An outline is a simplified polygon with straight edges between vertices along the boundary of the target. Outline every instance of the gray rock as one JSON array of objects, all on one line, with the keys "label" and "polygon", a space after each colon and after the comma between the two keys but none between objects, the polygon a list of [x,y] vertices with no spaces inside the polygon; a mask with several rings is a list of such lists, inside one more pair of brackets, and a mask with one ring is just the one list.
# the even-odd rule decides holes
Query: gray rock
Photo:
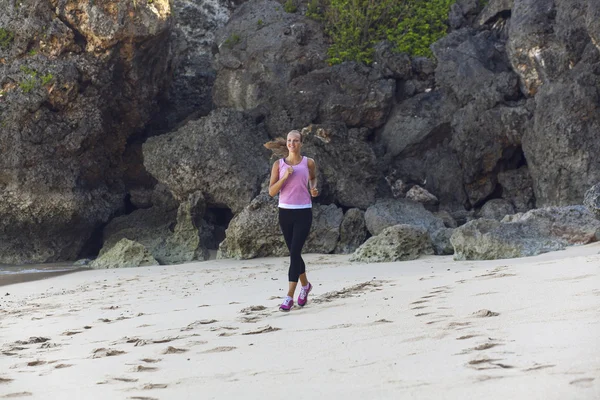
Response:
[{"label": "gray rock", "polygon": [[490,109],[499,103],[503,103],[508,99],[516,99],[520,98],[518,77],[512,69],[503,47],[499,44],[499,39],[489,31],[475,31],[468,28],[464,28],[453,32],[432,45],[432,50],[438,61],[436,71],[436,82],[443,91],[455,97],[460,108],[475,102],[480,109]]},{"label": "gray rock", "polygon": [[365,220],[368,231],[374,236],[379,235],[385,228],[396,225],[401,224],[421,227],[432,233],[444,227],[443,221],[437,218],[430,212],[426,210],[422,204],[404,199],[385,199],[377,202],[366,210],[365,215]]},{"label": "gray rock", "polygon": [[148,249],[147,249],[140,243],[123,238],[107,251],[92,262],[89,266],[94,269],[123,268],[127,268],[145,266],[158,265],[158,263],[152,256]]},{"label": "gray rock", "polygon": [[455,228],[457,227],[457,223],[451,213],[446,210],[439,210],[441,211],[434,212],[434,216],[437,218],[442,220],[446,228]]},{"label": "gray rock", "polygon": [[503,219],[506,215],[510,215],[515,213],[515,208],[513,204],[509,201],[504,199],[491,199],[484,204],[479,212],[479,218],[498,220],[499,221]]},{"label": "gray rock", "polygon": [[174,54],[174,67],[172,82],[160,103],[160,111],[152,121],[151,129],[159,131],[170,130],[178,123],[191,116],[196,118],[207,115],[213,109],[212,91],[216,75],[216,71],[213,65],[213,57],[212,50],[216,43],[216,32],[226,24],[230,17],[232,10],[231,0],[181,0],[172,2],[173,26],[170,39]]},{"label": "gray rock", "polygon": [[477,26],[482,26],[488,23],[493,22],[498,19],[500,15],[505,15],[510,12],[514,5],[514,0],[490,0],[485,6],[483,10],[480,12],[475,21]]},{"label": "gray rock", "polygon": [[584,244],[598,240],[600,236],[600,221],[595,220],[591,214],[580,205],[570,207],[554,207],[543,209],[532,210],[524,214],[517,214],[505,217],[502,222],[484,219],[472,221],[456,229],[451,238],[451,242],[454,247],[456,260],[476,259],[498,259],[531,256],[550,251],[560,250],[569,245]]},{"label": "gray rock", "polygon": [[393,101],[396,81],[383,76],[372,68],[357,63],[349,62],[329,67],[326,60],[329,43],[319,23],[296,13],[286,13],[280,3],[270,0],[252,0],[243,4],[234,12],[226,26],[218,32],[217,74],[213,94],[213,100],[216,106],[251,111],[260,119],[264,119],[266,128],[272,137],[283,135],[290,130],[307,126],[312,123],[343,122],[349,127],[377,128],[383,124]]},{"label": "gray rock", "polygon": [[[213,94],[213,101],[217,107],[228,107],[240,110],[251,110],[263,107],[268,114],[275,112],[270,108],[276,106],[281,109],[281,99],[292,94],[286,89],[292,80],[309,72],[326,66],[326,53],[327,45],[325,37],[317,22],[313,21],[298,14],[286,13],[278,2],[270,0],[251,0],[237,8],[226,25],[216,33],[217,48],[216,63],[217,74]],[[311,121],[302,120],[303,112],[297,108],[288,110],[298,116],[301,120],[290,122],[289,118],[285,126],[278,124],[275,120],[277,116],[269,116],[269,126],[278,126],[271,132],[280,134],[291,129],[308,125]],[[292,29],[299,24],[303,24],[303,39],[298,42],[297,35],[298,29]]]},{"label": "gray rock", "polygon": [[381,133],[381,139],[386,148],[386,153],[389,157],[394,158],[404,153],[409,152],[415,147],[426,141],[431,137],[439,133],[439,126],[449,125],[453,112],[456,111],[456,106],[438,91],[433,91],[426,93],[420,94],[394,107]]},{"label": "gray rock", "polygon": [[228,109],[220,109],[199,120],[190,122],[175,132],[151,138],[143,145],[144,164],[149,172],[160,182],[168,186],[177,199],[186,199],[189,194],[199,191],[205,196],[208,205],[229,208],[235,213],[239,212],[258,194],[263,180],[270,170],[267,151],[263,146],[268,139],[265,133],[257,127],[252,118],[242,113]]},{"label": "gray rock", "polygon": [[596,220],[593,214],[584,206],[579,205],[575,206],[550,207],[531,210],[525,213],[520,213],[506,216],[501,222],[508,222],[525,223],[533,226],[537,226],[541,232],[547,232],[546,234],[564,241],[569,245],[574,245],[585,244],[596,241],[600,239],[600,221]]},{"label": "gray rock", "polygon": [[181,203],[178,209],[167,210],[156,206],[146,209],[136,210],[130,214],[113,219],[105,228],[103,232],[104,242],[100,252],[101,256],[115,246],[117,242],[124,238],[140,243],[152,254],[153,258],[162,264],[172,264],[207,259],[206,245],[200,242],[202,219],[205,205],[200,193],[194,193],[188,200]]},{"label": "gray rock", "polygon": [[[285,256],[289,254],[279,226],[277,200],[262,192],[241,212],[232,219],[226,231],[226,238],[219,246],[217,258],[249,259],[258,257],[279,256]],[[334,205],[325,206],[313,204],[313,221],[309,235],[303,249],[303,253],[330,253],[334,251],[339,238],[339,232],[343,217],[343,211]]]},{"label": "gray rock", "polygon": [[562,250],[567,245],[561,241],[542,236],[538,230],[526,224],[504,224],[496,220],[478,219],[467,223],[456,229],[450,239],[455,251],[454,260],[489,260],[513,258],[531,256],[551,251]]},{"label": "gray rock", "polygon": [[596,108],[600,97],[591,87],[600,87],[600,74],[593,72],[600,60],[600,56],[596,56],[596,64],[587,64],[583,62],[574,68],[561,81],[548,83],[540,87],[535,97],[536,107],[533,129],[527,131],[523,138],[523,148],[532,179],[537,207],[580,204],[587,189],[600,180],[600,168],[598,168],[597,156],[600,152],[600,142],[597,137],[600,130],[600,114]]},{"label": "gray rock", "polygon": [[453,228],[443,228],[434,232],[431,236],[431,240],[433,247],[435,255],[450,255],[454,254],[454,248],[450,240],[454,230]]},{"label": "gray rock", "polygon": [[[156,97],[165,87],[169,78],[166,72],[172,59],[166,38],[171,23],[169,2],[140,3],[135,11],[133,2],[108,1],[101,4],[60,0],[53,2],[1,2],[0,26],[15,35],[7,47],[0,46],[0,86],[3,90],[0,105],[0,147],[3,153],[0,166],[0,263],[48,262],[77,259],[92,233],[123,209],[125,193],[122,177],[125,169],[122,157],[129,136],[139,131],[149,119]],[[128,18],[128,12],[135,12],[136,18]]]},{"label": "gray rock", "polygon": [[423,204],[427,209],[427,206],[435,206],[440,203],[436,196],[432,194],[425,189],[415,184],[406,194],[406,199],[411,200],[415,202]]},{"label": "gray rock", "polygon": [[500,105],[484,111],[475,102],[463,108],[460,113],[455,114],[452,124],[454,132],[451,144],[452,148],[456,151],[462,167],[464,186],[471,204],[478,205],[493,193],[497,184],[497,171],[522,162],[521,144],[523,131],[527,131],[532,115],[523,105],[506,107]]},{"label": "gray rock", "polygon": [[313,204],[313,221],[311,229],[303,250],[306,253],[333,253],[340,238],[340,229],[343,219],[343,213],[342,209],[333,204],[325,205],[317,204]]},{"label": "gray rock", "polygon": [[384,41],[379,43],[375,47],[374,63],[376,69],[381,73],[383,77],[398,79],[407,79],[411,77],[412,73],[412,64],[410,56],[405,53],[399,53],[394,51],[394,45],[390,42]]},{"label": "gray rock", "polygon": [[354,252],[350,260],[354,261],[371,263],[372,262],[385,262],[404,261],[416,259],[422,254],[433,254],[432,244],[427,230],[421,227],[400,224],[386,228],[379,234],[370,238]]},{"label": "gray rock", "polygon": [[519,168],[498,173],[498,182],[502,188],[502,198],[510,201],[514,204],[516,212],[525,212],[535,207],[535,198],[532,185],[532,181],[527,165]]},{"label": "gray rock", "polygon": [[352,253],[365,241],[367,234],[366,225],[365,227],[364,211],[360,210],[356,208],[352,208],[345,212],[340,228],[340,234],[339,241],[336,246],[335,253],[347,254]]},{"label": "gray rock", "polygon": [[598,220],[600,217],[600,184],[596,184],[589,189],[585,194],[584,199],[584,204],[590,212],[594,214]]},{"label": "gray rock", "polygon": [[347,130],[343,125],[335,124],[331,125],[312,125],[302,130],[304,143],[302,151],[308,156],[314,158],[316,163],[319,192],[319,203],[334,203],[347,207],[355,207],[364,209],[374,203],[377,180],[379,175],[377,158],[369,144],[364,141],[365,129],[360,130],[354,129]]}]

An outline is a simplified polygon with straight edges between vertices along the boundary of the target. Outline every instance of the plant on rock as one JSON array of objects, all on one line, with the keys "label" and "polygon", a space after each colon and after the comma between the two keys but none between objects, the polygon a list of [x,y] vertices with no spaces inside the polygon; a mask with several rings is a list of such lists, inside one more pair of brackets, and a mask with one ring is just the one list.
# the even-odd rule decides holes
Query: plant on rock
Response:
[{"label": "plant on rock", "polygon": [[326,30],[332,39],[333,43],[329,50],[330,64],[336,64],[345,61],[355,61],[368,64],[372,62],[374,45],[381,40],[388,40],[395,44],[396,51],[421,56],[431,56],[430,45],[445,35],[447,31],[447,20],[450,7],[456,0],[326,0],[325,11],[325,22]]}]

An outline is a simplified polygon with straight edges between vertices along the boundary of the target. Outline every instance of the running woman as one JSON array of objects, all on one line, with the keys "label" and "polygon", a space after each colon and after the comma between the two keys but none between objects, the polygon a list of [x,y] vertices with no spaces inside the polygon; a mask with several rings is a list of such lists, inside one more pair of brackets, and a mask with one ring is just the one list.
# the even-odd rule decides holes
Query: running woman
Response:
[{"label": "running woman", "polygon": [[288,273],[289,283],[288,292],[280,307],[281,311],[290,311],[294,304],[293,298],[299,279],[301,284],[301,289],[297,301],[298,305],[302,307],[307,303],[308,295],[312,289],[312,284],[307,280],[305,264],[301,256],[301,252],[310,230],[312,222],[312,197],[318,196],[315,160],[301,155],[302,141],[302,134],[296,130],[291,130],[287,136],[286,146],[288,154],[274,163],[271,172],[269,188],[269,195],[273,197],[279,193],[279,224],[290,253],[290,264]]}]

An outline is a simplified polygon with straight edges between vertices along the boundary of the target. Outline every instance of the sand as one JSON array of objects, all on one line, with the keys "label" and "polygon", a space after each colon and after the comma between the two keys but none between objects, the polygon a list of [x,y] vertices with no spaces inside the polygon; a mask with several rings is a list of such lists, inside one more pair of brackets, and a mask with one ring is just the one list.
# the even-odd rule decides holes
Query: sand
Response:
[{"label": "sand", "polygon": [[450,257],[426,257],[410,262],[370,264],[350,263],[348,255],[305,255],[314,289],[307,306],[284,313],[277,310],[286,286],[287,258],[267,258],[242,261],[218,260],[174,266],[85,271],[37,281],[2,286],[0,294],[0,398],[57,399],[511,399],[600,399],[600,243],[523,259],[457,262]]}]

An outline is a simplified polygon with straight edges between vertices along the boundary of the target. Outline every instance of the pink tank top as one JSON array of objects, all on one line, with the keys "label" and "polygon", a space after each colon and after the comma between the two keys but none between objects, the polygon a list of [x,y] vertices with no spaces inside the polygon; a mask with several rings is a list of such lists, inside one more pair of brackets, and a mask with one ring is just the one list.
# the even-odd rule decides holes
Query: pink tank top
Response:
[{"label": "pink tank top", "polygon": [[[312,208],[312,203],[310,194],[308,188],[309,174],[307,157],[303,157],[298,165],[292,166],[293,172],[284,183],[279,194],[279,207],[287,209],[295,209]],[[279,159],[279,178],[283,177],[286,169],[290,166],[285,163],[284,159]]]}]

